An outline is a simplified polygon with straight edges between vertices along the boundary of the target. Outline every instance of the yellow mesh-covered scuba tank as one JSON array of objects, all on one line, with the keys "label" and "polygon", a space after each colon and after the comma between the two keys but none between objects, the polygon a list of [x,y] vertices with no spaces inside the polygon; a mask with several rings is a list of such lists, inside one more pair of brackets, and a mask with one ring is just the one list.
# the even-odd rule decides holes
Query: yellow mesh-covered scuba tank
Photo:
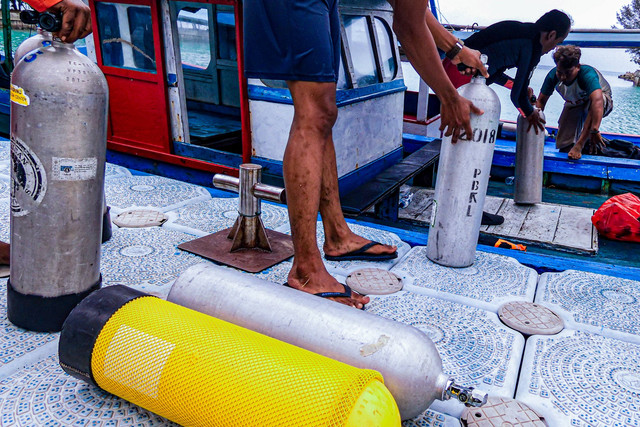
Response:
[{"label": "yellow mesh-covered scuba tank", "polygon": [[61,334],[59,349],[61,366],[70,374],[92,383],[109,392],[183,425],[228,427],[235,426],[400,426],[400,416],[394,400],[382,383],[382,376],[375,371],[356,368],[317,354],[123,286],[112,286],[95,292],[78,305],[66,320]]}]

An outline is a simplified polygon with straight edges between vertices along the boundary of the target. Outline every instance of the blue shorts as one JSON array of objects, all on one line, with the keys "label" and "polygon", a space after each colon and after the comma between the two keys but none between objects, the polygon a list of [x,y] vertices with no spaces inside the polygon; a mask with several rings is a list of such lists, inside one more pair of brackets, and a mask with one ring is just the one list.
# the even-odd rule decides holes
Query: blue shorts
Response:
[{"label": "blue shorts", "polygon": [[340,24],[338,10],[338,0],[244,0],[244,37],[245,73],[247,77],[283,80],[329,82],[337,82],[340,60]]}]

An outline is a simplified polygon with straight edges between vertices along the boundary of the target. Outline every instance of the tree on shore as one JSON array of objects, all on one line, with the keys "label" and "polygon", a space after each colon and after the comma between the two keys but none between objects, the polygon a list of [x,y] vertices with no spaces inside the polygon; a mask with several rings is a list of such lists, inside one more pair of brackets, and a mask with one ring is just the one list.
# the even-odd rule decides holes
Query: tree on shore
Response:
[{"label": "tree on shore", "polygon": [[[633,0],[630,4],[622,7],[619,12],[616,13],[617,21],[626,29],[640,29],[640,0]],[[631,48],[626,51],[631,54],[632,59],[636,64],[640,65],[640,48]]]}]

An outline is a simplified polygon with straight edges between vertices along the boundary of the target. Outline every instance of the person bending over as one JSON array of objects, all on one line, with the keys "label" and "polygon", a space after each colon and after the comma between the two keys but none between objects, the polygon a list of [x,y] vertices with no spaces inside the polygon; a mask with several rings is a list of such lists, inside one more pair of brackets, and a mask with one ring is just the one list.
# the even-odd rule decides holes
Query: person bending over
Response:
[{"label": "person bending over", "polygon": [[[546,13],[534,23],[524,23],[516,21],[504,21],[493,24],[469,36],[465,41],[465,45],[487,55],[489,76],[486,81],[488,85],[494,83],[504,86],[511,90],[510,98],[514,106],[529,121],[529,127],[538,130],[544,131],[544,121],[530,102],[532,92],[529,88],[530,78],[542,55],[551,51],[566,38],[571,28],[571,18],[565,13],[555,9]],[[457,87],[470,81],[469,70],[463,70],[464,75],[459,72],[457,67],[446,58],[444,64],[447,73]],[[517,68],[516,75],[513,79],[505,74],[506,69]]]},{"label": "person bending over", "polygon": [[[568,157],[574,159],[580,159],[583,152],[590,154],[597,154],[605,148],[605,144],[599,130],[602,118],[607,116],[613,109],[611,87],[599,71],[592,66],[580,64],[581,52],[578,46],[567,45],[558,47],[553,55],[556,67],[550,70],[545,79],[537,100],[537,106],[544,110],[546,104],[554,89],[561,95],[565,102],[562,112],[558,120],[558,132],[556,140],[556,147],[562,152],[568,152]],[[584,146],[589,142],[587,149]]]}]

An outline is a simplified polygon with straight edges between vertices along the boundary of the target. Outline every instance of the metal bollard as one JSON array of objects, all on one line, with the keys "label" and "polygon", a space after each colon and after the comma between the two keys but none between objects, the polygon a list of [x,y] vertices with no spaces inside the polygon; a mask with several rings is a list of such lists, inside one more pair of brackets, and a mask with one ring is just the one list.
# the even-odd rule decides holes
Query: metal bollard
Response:
[{"label": "metal bollard", "polygon": [[185,250],[218,262],[251,272],[258,272],[293,256],[293,244],[290,236],[270,230],[265,228],[261,218],[261,199],[281,203],[286,203],[286,196],[285,189],[260,183],[262,166],[255,164],[248,163],[240,165],[238,178],[220,174],[213,175],[213,185],[217,188],[239,193],[238,217],[232,227],[217,233],[179,245],[178,248]]}]

